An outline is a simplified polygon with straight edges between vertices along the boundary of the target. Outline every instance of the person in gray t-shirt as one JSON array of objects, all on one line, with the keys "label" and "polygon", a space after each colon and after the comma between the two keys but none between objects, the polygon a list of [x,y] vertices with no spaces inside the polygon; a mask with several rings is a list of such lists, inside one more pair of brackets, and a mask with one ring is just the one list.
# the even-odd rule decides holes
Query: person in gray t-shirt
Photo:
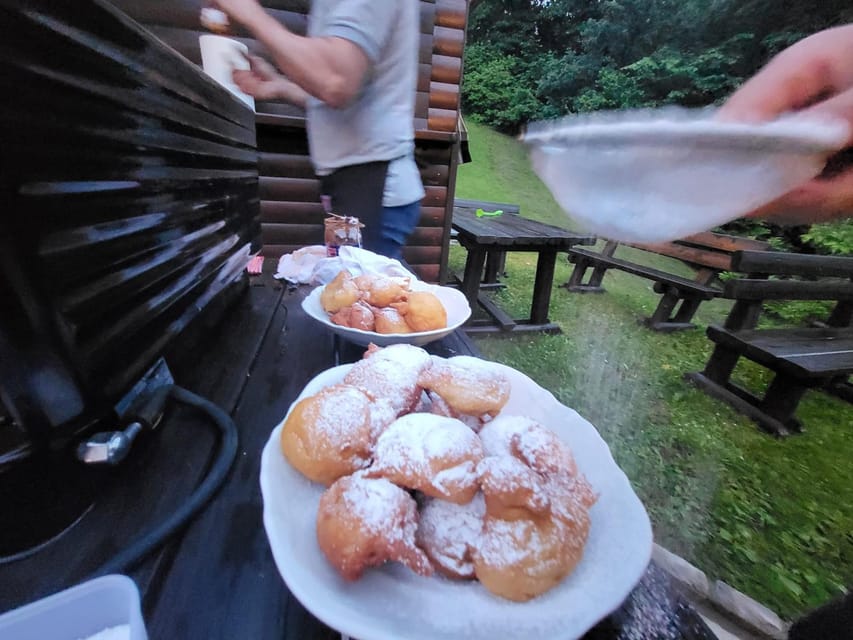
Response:
[{"label": "person in gray t-shirt", "polygon": [[217,5],[245,27],[268,49],[278,70],[263,59],[251,55],[251,71],[235,71],[234,80],[242,90],[260,100],[282,99],[305,107],[311,159],[316,173],[321,177],[323,192],[332,197],[332,209],[337,213],[358,216],[365,224],[364,247],[390,257],[401,258],[403,244],[418,223],[424,191],[414,159],[413,117],[417,77],[419,0],[312,0],[307,37],[295,35],[264,10],[256,0],[214,0]]}]

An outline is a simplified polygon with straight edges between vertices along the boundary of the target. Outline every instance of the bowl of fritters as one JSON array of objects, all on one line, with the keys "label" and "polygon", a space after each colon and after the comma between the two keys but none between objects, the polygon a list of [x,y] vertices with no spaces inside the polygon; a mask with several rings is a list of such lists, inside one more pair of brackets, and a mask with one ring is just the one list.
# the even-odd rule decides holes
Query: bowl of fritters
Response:
[{"label": "bowl of fritters", "polygon": [[464,324],[471,315],[471,309],[464,295],[456,289],[425,283],[417,279],[379,276],[354,276],[342,270],[332,282],[314,289],[302,302],[302,308],[310,316],[347,340],[362,346],[373,344],[380,346],[402,343],[422,346],[446,336]]}]

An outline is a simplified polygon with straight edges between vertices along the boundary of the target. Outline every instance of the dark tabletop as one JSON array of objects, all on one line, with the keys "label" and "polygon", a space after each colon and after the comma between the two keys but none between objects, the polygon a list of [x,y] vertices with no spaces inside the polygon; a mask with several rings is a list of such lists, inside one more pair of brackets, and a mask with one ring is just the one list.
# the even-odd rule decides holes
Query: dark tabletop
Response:
[{"label": "dark tabletop", "polygon": [[[265,275],[227,312],[227,318],[170,363],[177,382],[209,398],[232,413],[241,435],[236,461],[224,485],[212,502],[188,527],[151,558],[130,573],[143,593],[143,611],[151,640],[277,640],[340,639],[339,635],[315,619],[290,595],[275,567],[262,523],[262,501],[258,478],[262,447],[295,398],[312,377],[337,363],[359,359],[363,350],[343,342],[339,350],[330,331],[304,314],[299,304],[310,289],[283,287]],[[0,566],[0,612],[80,582],[144,528],[174,508],[203,476],[216,446],[210,428],[189,410],[172,409],[157,432],[140,446],[123,468],[106,476],[93,506],[74,528],[31,557]],[[666,574],[652,565],[622,607],[590,631],[586,638],[679,638],[713,640],[713,636],[692,608],[676,593]],[[428,348],[437,355],[477,354],[474,345],[459,331]]]},{"label": "dark tabletop", "polygon": [[552,247],[565,250],[576,244],[594,244],[595,236],[543,223],[523,217],[517,214],[505,213],[499,216],[489,216],[477,217],[475,208],[456,205],[453,210],[452,225],[458,231],[460,242],[472,241],[482,245],[525,245],[537,247]]}]

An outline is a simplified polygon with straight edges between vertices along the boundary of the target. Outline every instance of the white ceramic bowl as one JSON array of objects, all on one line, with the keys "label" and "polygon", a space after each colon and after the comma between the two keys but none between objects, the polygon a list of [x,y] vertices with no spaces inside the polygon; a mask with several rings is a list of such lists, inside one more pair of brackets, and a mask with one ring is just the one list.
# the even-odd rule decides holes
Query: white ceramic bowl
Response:
[{"label": "white ceramic bowl", "polygon": [[[325,559],[316,540],[316,512],[324,487],[307,479],[289,465],[280,450],[280,434],[285,418],[273,431],[262,453],[260,480],[264,503],[263,520],[275,563],[290,591],[312,614],[336,630],[359,640],[569,640],[580,637],[602,618],[620,606],[642,576],[651,556],[652,530],[646,511],[596,429],[574,411],[558,402],[552,394],[516,370],[496,363],[489,363],[509,379],[512,393],[501,414],[529,416],[550,428],[571,447],[577,464],[600,497],[590,512],[591,526],[583,557],[571,575],[548,592],[526,603],[511,602],[492,595],[478,582],[459,582],[437,577],[424,578],[395,563],[371,570],[355,583],[344,581]],[[311,380],[294,403],[328,386],[341,382],[352,365],[343,365],[325,371]],[[464,366],[472,357],[458,356],[450,360]]]},{"label": "white ceramic bowl", "polygon": [[431,331],[402,334],[384,334],[341,326],[332,323],[327,312],[323,308],[320,302],[320,296],[325,285],[316,288],[302,301],[302,307],[308,315],[325,325],[334,332],[356,344],[366,346],[371,343],[381,346],[387,346],[391,344],[404,343],[421,346],[445,337],[464,324],[471,315],[471,309],[464,295],[457,289],[428,284],[414,279],[409,286],[414,291],[429,291],[436,295],[443,305],[447,313],[447,327]]},{"label": "white ceramic bowl", "polygon": [[784,194],[819,174],[828,155],[842,148],[848,138],[848,127],[844,122],[811,120],[791,115],[768,123],[754,124],[715,120],[713,110],[691,110],[671,108],[653,111],[605,113],[571,117],[551,123],[532,124],[522,139],[531,147],[532,165],[558,202],[577,225],[604,238],[633,242],[657,242],[675,239],[706,230],[742,216]]}]

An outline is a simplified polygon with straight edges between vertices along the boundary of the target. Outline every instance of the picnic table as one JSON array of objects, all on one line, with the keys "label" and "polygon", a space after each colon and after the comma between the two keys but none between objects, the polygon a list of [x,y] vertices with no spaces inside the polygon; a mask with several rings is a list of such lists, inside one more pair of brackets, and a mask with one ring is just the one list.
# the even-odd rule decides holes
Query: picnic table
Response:
[{"label": "picnic table", "polygon": [[[262,447],[292,402],[312,377],[335,364],[360,358],[364,349],[336,340],[330,332],[303,312],[300,305],[310,288],[284,286],[264,272],[228,312],[225,320],[194,343],[179,348],[169,363],[177,382],[217,403],[233,416],[240,433],[238,456],[222,489],[200,516],[130,573],[142,592],[143,612],[151,639],[206,640],[248,638],[255,640],[339,640],[340,635],[319,622],[289,593],[274,564],[262,522],[262,501],[258,479]],[[119,549],[181,502],[202,477],[217,447],[213,433],[195,413],[181,409],[170,409],[157,431],[118,469],[105,471],[94,506],[73,528],[31,556],[0,565],[0,613],[74,584],[90,576]],[[668,575],[653,564],[621,608],[590,631],[586,638],[662,637],[710,640],[715,638],[670,582]],[[458,331],[427,348],[436,355],[477,354],[464,332]]]},{"label": "picnic table", "polygon": [[[497,216],[477,216],[475,206],[456,202],[453,211],[452,226],[457,232],[457,240],[468,252],[461,287],[473,311],[479,304],[487,313],[490,319],[470,321],[466,329],[470,333],[489,333],[513,331],[542,331],[559,334],[559,326],[549,320],[550,301],[557,254],[568,251],[576,244],[590,245],[595,243],[595,236],[550,225],[510,213]],[[536,270],[529,318],[514,319],[480,292],[487,257],[492,265],[502,262],[495,255],[511,251],[532,252],[537,254]]]}]

